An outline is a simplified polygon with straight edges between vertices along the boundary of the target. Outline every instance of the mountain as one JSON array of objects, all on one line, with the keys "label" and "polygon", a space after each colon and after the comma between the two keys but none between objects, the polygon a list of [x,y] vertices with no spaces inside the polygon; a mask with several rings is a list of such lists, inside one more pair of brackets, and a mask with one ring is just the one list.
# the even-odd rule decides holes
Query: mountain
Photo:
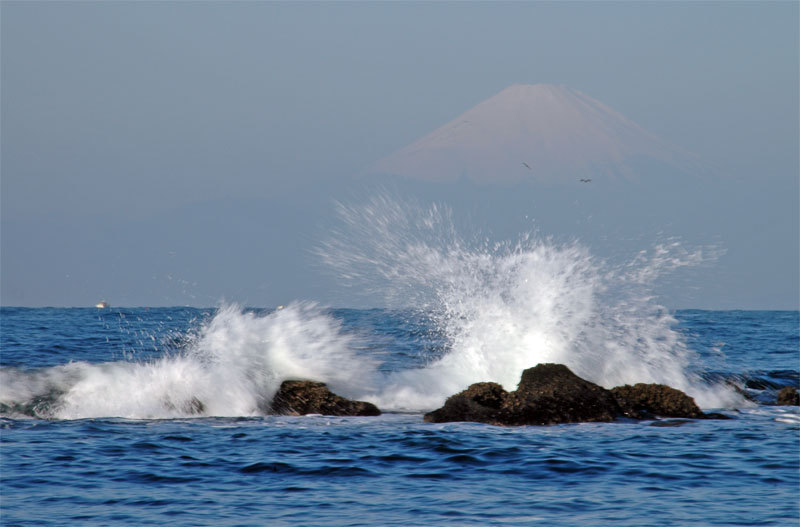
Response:
[{"label": "mountain", "polygon": [[566,87],[546,84],[526,85],[517,84],[509,87],[408,146],[380,160],[369,169],[373,173],[402,176],[432,182],[446,182],[467,179],[477,183],[510,183],[530,180],[542,182],[574,182],[582,178],[621,180],[638,180],[643,173],[653,173],[653,166],[683,173],[691,172],[697,165],[693,155],[665,142],[602,103],[578,91]]}]

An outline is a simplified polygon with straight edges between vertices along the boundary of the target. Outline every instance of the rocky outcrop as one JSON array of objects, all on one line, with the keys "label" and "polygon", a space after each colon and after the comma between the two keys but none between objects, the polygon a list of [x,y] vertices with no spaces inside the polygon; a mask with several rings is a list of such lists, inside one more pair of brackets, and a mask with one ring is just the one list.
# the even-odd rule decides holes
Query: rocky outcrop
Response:
[{"label": "rocky outcrop", "polygon": [[425,421],[439,423],[439,422],[468,421],[496,424],[501,424],[501,409],[509,393],[498,384],[490,382],[483,382],[472,385],[466,390],[448,398],[443,407],[424,416]]},{"label": "rocky outcrop", "polygon": [[788,386],[783,388],[778,392],[777,399],[777,404],[785,406],[800,406],[800,394],[795,387]]},{"label": "rocky outcrop", "polygon": [[282,383],[271,404],[272,413],[286,415],[296,415],[317,414],[337,416],[376,416],[381,414],[380,410],[374,405],[368,402],[350,400],[335,394],[330,391],[324,383],[304,380],[287,380]]},{"label": "rocky outcrop", "polygon": [[543,425],[580,422],[608,422],[623,416],[636,419],[659,417],[708,418],[714,417],[727,418],[719,414],[704,414],[697,406],[692,398],[680,391],[665,385],[647,384],[627,385],[608,390],[577,376],[565,366],[560,364],[541,364],[523,371],[517,390],[508,393],[497,383],[479,383],[471,385],[468,389],[448,398],[443,407],[425,415],[425,420],[429,422],[473,421],[501,425]]},{"label": "rocky outcrop", "polygon": [[639,383],[632,386],[626,385],[613,388],[611,392],[619,405],[628,417],[639,418],[644,418],[652,416],[694,418],[705,418],[706,416],[697,406],[694,400],[683,392],[663,384],[647,384]]},{"label": "rocky outcrop", "polygon": [[494,383],[475,383],[466,390],[448,398],[443,408],[425,415],[425,420],[430,422],[473,421],[504,425],[539,425],[591,421],[611,421],[623,414],[611,393],[599,386],[577,376],[564,365],[556,364],[541,364],[523,372],[517,391],[507,392],[499,385]]},{"label": "rocky outcrop", "polygon": [[509,394],[503,404],[504,424],[514,425],[535,424],[539,425],[578,422],[603,422],[612,421],[623,413],[614,398],[607,390],[576,375],[563,364],[541,364],[523,371],[517,390]]}]

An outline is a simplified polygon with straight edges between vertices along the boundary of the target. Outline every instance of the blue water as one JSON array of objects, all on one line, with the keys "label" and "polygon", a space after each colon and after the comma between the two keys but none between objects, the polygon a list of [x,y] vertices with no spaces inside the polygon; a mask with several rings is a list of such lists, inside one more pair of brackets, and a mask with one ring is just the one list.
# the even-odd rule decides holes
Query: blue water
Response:
[{"label": "blue water", "polygon": [[[800,416],[797,408],[772,406],[778,388],[800,382],[800,320],[798,312],[734,312],[678,311],[672,327],[691,353],[686,369],[709,386],[737,386],[755,400],[721,407],[732,420],[670,420],[508,428],[469,423],[426,424],[411,392],[423,389],[445,370],[440,364],[461,342],[425,313],[384,310],[304,310],[290,307],[286,310],[192,309],[2,309],[0,519],[1,525],[272,525],[699,525],[797,525],[800,520]],[[252,374],[264,365],[297,377],[299,362],[342,391],[365,375],[378,379],[348,393],[377,401],[400,401],[379,417],[270,416],[249,405],[253,390],[280,379]],[[315,370],[317,364],[287,350],[296,342],[325,344],[315,354],[331,353],[332,369]],[[180,403],[189,392],[202,401],[207,412],[191,415]],[[358,369],[360,378],[336,375],[346,369]],[[211,415],[209,408],[231,409],[227,416]],[[398,384],[406,381],[406,391],[381,387]]]}]

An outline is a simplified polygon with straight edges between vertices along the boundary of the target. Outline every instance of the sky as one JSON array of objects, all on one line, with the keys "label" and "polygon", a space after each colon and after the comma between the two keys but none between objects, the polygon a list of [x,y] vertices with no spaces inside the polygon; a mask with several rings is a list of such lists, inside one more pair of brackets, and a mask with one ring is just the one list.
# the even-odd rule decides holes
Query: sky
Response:
[{"label": "sky", "polygon": [[[690,238],[699,232],[728,246],[716,269],[695,277],[690,298],[669,289],[662,292],[668,306],[722,309],[797,309],[800,303],[798,255],[800,220],[798,103],[800,51],[798,2],[117,2],[1,2],[0,15],[0,305],[84,306],[105,298],[113,305],[215,305],[223,300],[268,307],[304,298],[341,305],[349,302],[337,289],[337,281],[314,266],[314,250],[331,220],[334,200],[363,188],[363,170],[514,83],[561,83],[603,102],[656,135],[693,152],[721,175],[706,186],[724,185],[736,199],[707,200],[695,216],[698,229],[679,233]],[[467,201],[468,189],[448,188],[454,206]],[[718,233],[701,226],[720,225]]]}]

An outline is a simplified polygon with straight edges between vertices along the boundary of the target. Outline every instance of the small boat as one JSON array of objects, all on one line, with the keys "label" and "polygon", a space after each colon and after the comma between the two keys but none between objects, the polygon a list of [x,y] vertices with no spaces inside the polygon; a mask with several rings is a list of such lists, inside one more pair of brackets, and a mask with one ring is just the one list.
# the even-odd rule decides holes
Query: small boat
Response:
[{"label": "small boat", "polygon": [[110,303],[109,305],[106,301],[100,301],[94,306],[97,308],[106,308],[110,307]]}]

